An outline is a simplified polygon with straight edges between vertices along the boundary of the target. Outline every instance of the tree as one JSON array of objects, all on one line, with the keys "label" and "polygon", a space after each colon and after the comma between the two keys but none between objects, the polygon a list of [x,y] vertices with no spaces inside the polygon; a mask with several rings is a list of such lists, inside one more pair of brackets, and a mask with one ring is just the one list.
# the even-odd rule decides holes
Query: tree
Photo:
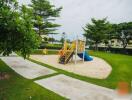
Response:
[{"label": "tree", "polygon": [[60,40],[60,41],[62,44],[63,45],[65,40],[62,36]]},{"label": "tree", "polygon": [[116,33],[116,38],[120,40],[122,43],[122,45],[124,50],[124,52],[127,46],[130,41],[131,39],[132,41],[132,22],[127,22],[129,23],[124,23],[116,24],[114,28]]},{"label": "tree", "polygon": [[59,17],[59,14],[62,8],[61,7],[59,8],[55,8],[55,6],[50,4],[51,3],[47,0],[31,0],[32,4],[29,6],[32,7],[35,18],[34,16],[34,25],[37,29],[38,27],[38,33],[39,35],[44,34],[44,35],[52,33],[57,29],[55,28],[60,26],[61,25],[55,24],[53,22],[55,19],[55,17]]},{"label": "tree", "polygon": [[95,50],[98,50],[98,45],[101,41],[102,43],[104,39],[106,39],[107,34],[109,34],[110,30],[110,25],[108,21],[107,22],[106,18],[100,20],[96,20],[93,18],[91,19],[92,23],[93,24],[88,24],[90,23],[86,24],[85,28],[83,28],[85,32],[84,37],[85,35],[86,39],[94,43],[95,45]]},{"label": "tree", "polygon": [[[33,49],[37,48],[39,46],[39,42],[40,40],[37,34],[34,32],[33,27],[32,19],[32,15],[29,14],[30,10],[24,6],[20,7],[19,7],[17,2],[14,0],[1,0],[0,3],[0,53],[3,53],[3,55],[8,55],[14,51],[15,52],[17,51],[21,53],[24,58],[25,58],[31,53]],[[20,8],[22,9],[17,9]]]},{"label": "tree", "polygon": [[112,47],[110,46],[112,46],[111,42],[112,41],[110,40],[115,38],[115,29],[114,31],[115,24],[113,24],[109,23],[109,26],[105,35],[106,35],[105,39],[103,39],[103,43],[105,44],[106,50],[110,50]]},{"label": "tree", "polygon": [[53,37],[52,37],[50,37],[49,40],[49,42],[52,42],[52,45],[55,40]]},{"label": "tree", "polygon": [[64,44],[64,42],[66,38],[66,33],[64,32],[63,31],[61,39],[60,38],[60,42],[62,43],[63,46]]}]

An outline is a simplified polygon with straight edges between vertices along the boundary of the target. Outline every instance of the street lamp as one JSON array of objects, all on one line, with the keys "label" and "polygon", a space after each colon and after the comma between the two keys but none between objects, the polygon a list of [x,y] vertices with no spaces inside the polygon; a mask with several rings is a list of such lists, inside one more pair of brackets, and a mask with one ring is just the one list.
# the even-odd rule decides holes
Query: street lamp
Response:
[{"label": "street lamp", "polygon": [[63,31],[62,36],[65,42],[66,35],[65,31],[64,33]]}]

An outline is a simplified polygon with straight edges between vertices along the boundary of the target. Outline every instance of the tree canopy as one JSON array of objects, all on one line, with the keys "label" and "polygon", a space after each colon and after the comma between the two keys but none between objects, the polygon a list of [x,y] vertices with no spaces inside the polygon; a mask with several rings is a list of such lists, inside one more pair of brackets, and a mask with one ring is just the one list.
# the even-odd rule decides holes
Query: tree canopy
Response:
[{"label": "tree canopy", "polygon": [[34,26],[38,29],[38,33],[39,35],[46,34],[44,35],[49,34],[54,34],[54,31],[57,29],[55,28],[61,26],[52,22],[54,21],[56,17],[59,17],[59,14],[62,8],[61,7],[59,8],[55,8],[55,6],[51,4],[48,0],[31,0],[32,4],[29,6],[33,9],[34,17]]},{"label": "tree canopy", "polygon": [[111,39],[116,39],[121,41],[123,43],[121,44],[124,49],[124,51],[130,41],[131,39],[132,41],[132,22],[125,22],[117,24],[113,24],[109,22],[108,22],[106,18],[102,19],[96,20],[93,18],[91,19],[92,23],[90,23],[86,24],[85,28],[83,28],[85,33],[84,35],[87,39],[88,40],[90,41],[88,42],[93,42],[96,46],[96,50],[97,48],[98,43],[102,43],[104,42],[110,49],[111,45]]},{"label": "tree canopy", "polygon": [[[0,3],[0,53],[3,53],[3,55],[8,55],[13,52],[15,52],[17,51],[21,53],[24,58],[25,58],[31,53],[33,49],[37,48],[39,46],[40,40],[38,36],[33,29],[33,25],[32,20],[31,10],[25,6],[19,7],[17,1],[15,0],[1,0]],[[20,8],[22,9],[17,9]]]},{"label": "tree canopy", "polygon": [[111,30],[109,29],[111,29],[111,25],[110,24],[106,19],[107,18],[97,20],[93,18],[91,19],[92,23],[90,24],[91,23],[85,24],[87,25],[83,28],[85,33],[84,36],[95,44],[96,50],[98,48],[98,44],[101,42],[103,42],[103,40],[108,36],[105,34],[109,34]]},{"label": "tree canopy", "polygon": [[118,38],[121,42],[122,40],[122,45],[124,49],[125,49],[130,40],[132,40],[132,22],[123,22],[125,23],[116,24],[115,30],[116,34],[115,33],[117,40]]}]

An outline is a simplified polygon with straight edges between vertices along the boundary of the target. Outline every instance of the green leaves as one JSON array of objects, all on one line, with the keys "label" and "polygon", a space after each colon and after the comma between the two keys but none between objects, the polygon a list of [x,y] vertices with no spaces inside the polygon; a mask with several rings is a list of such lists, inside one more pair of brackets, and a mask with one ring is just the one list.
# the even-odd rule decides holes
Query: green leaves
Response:
[{"label": "green leaves", "polygon": [[97,47],[98,43],[102,42],[104,38],[105,39],[106,38],[106,34],[108,34],[111,30],[110,26],[111,28],[111,26],[107,20],[106,19],[106,18],[99,20],[97,20],[93,18],[91,19],[92,23],[90,25],[89,23],[84,27],[86,28],[83,28],[85,32],[84,36],[88,39],[89,39],[93,42],[94,42]]},{"label": "green leaves", "polygon": [[54,24],[53,22],[55,19],[55,17],[59,17],[59,14],[62,8],[61,7],[59,8],[55,8],[55,6],[51,4],[48,0],[31,0],[32,4],[29,6],[33,9],[33,13],[35,17],[34,18],[34,25],[38,30],[37,34],[38,33],[40,35],[46,35],[51,33],[55,33],[52,31],[55,31],[57,27],[61,26],[57,24]]},{"label": "green leaves", "polygon": [[91,24],[87,23],[89,24],[86,24],[85,28],[83,28],[85,32],[84,36],[86,37],[88,42],[92,42],[93,43],[97,46],[100,43],[105,43],[105,45],[108,45],[106,46],[111,47],[111,39],[116,39],[122,42],[122,45],[124,49],[125,49],[127,45],[130,41],[131,39],[132,41],[132,22],[126,22],[118,24],[112,24],[107,21],[106,18],[99,20],[93,19],[93,18],[91,19],[92,23]]},{"label": "green leaves", "polygon": [[113,25],[115,30],[115,37],[121,41],[124,49],[125,49],[130,40],[132,40],[132,22],[123,22],[125,23],[115,24]]},{"label": "green leaves", "polygon": [[[21,9],[13,9],[14,7],[15,1],[10,1],[10,7],[8,7],[7,2],[2,1],[4,2],[0,9],[0,17],[1,15],[0,22],[0,53],[3,53],[3,55],[9,55],[11,53],[16,51],[21,53],[24,58],[28,57],[28,56],[33,50],[34,49],[38,47],[40,42],[39,36],[37,35],[33,29],[33,25],[32,21],[33,17],[31,13],[31,9],[30,9],[25,6],[20,7]],[[19,10],[19,12],[17,11]]]}]

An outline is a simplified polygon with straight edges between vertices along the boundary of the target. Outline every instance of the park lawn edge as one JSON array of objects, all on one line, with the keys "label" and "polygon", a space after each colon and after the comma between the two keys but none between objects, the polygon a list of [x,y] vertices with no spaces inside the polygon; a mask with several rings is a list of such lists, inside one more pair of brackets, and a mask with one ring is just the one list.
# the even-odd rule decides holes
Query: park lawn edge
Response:
[{"label": "park lawn edge", "polygon": [[[67,100],[66,98],[59,95],[54,92],[43,87],[35,83],[34,80],[44,78],[42,79],[58,74],[56,73],[52,75],[52,74],[48,76],[47,74],[47,76],[43,76],[40,78],[41,77],[34,79],[27,79],[23,77],[17,73],[6,64],[0,59],[0,72],[4,72],[9,73],[10,76],[11,74],[11,78],[7,80],[0,80],[0,100],[6,99],[9,100],[16,100],[14,99],[19,100],[17,99],[21,100],[28,99],[29,95],[31,95],[32,99],[33,100],[37,100],[44,99],[49,100],[53,99],[58,100]],[[32,90],[31,93],[27,94],[26,89],[30,89]]]},{"label": "park lawn edge", "polygon": [[[128,57],[132,57],[127,55],[117,54],[104,52],[96,51],[91,51],[90,49],[89,54],[92,56],[98,57],[102,59],[108,63],[110,66],[111,64],[112,70],[112,71],[106,79],[97,79],[93,78],[80,75],[70,72],[57,68],[54,68],[56,67],[49,65],[51,64],[46,64],[39,61],[34,60],[31,58],[29,58],[29,60],[41,65],[47,67],[56,71],[61,74],[64,74],[71,77],[87,82],[98,85],[104,87],[112,89],[116,89],[118,87],[118,83],[124,81],[129,82],[127,83],[131,84],[131,80],[128,77],[127,79],[124,77],[123,77],[123,73],[124,74],[126,73],[123,71],[118,74],[122,76],[119,76],[119,79],[118,76],[118,75],[116,71],[120,71],[118,70],[123,69],[123,67],[119,65],[118,67],[118,65],[114,65],[112,61],[109,61],[109,58],[105,57],[103,57],[103,55],[105,56],[119,56],[120,59],[120,55],[123,58],[124,56],[127,57],[123,59],[128,59],[130,58]],[[125,63],[127,68],[129,68],[128,70],[130,69],[129,65],[131,66],[131,64],[126,64],[128,63],[130,63],[131,60],[128,61],[128,62],[124,62],[124,65]],[[130,73],[131,72],[127,73],[126,74],[126,75],[130,77],[131,76]],[[57,50],[55,53],[56,55]],[[117,59],[118,57],[117,57],[116,60],[119,60]],[[124,78],[123,80],[122,77]],[[102,55],[100,55],[101,53]],[[114,59],[113,57],[112,59]]]},{"label": "park lawn edge", "polygon": [[102,79],[98,79],[85,76],[80,75],[70,72],[57,68],[54,67],[48,64],[38,61],[37,61],[33,59],[29,58],[28,60],[32,61],[33,62],[43,66],[49,68],[58,72],[58,73],[66,75],[76,79],[78,79],[89,83],[97,85],[108,88],[113,89],[117,88],[114,86],[110,86],[100,83],[101,80],[104,80]]}]

